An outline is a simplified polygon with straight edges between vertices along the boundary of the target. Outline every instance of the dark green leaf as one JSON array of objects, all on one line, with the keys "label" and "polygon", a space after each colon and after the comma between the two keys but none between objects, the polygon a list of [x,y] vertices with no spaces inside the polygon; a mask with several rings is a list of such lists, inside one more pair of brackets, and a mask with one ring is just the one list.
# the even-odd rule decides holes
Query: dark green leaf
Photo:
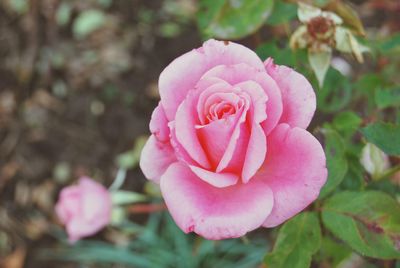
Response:
[{"label": "dark green leaf", "polygon": [[369,125],[361,130],[362,133],[368,141],[374,144],[387,154],[392,155],[400,155],[400,144],[399,140],[400,136],[400,125],[397,125],[389,123],[382,122],[378,122]]},{"label": "dark green leaf", "polygon": [[297,17],[297,6],[293,4],[286,3],[281,0],[277,0],[279,1],[275,1],[275,2],[272,14],[270,16],[267,20],[267,24],[273,25],[277,25],[289,22],[291,20]]},{"label": "dark green leaf", "polygon": [[322,240],[321,248],[316,258],[317,260],[318,261],[329,260],[329,262],[332,266],[333,267],[338,267],[338,264],[342,262],[343,260],[347,259],[351,256],[352,252],[352,250],[342,242],[338,242],[327,236],[325,236]]},{"label": "dark green leaf", "polygon": [[215,37],[225,39],[239,39],[254,32],[261,26],[270,14],[273,7],[273,0],[255,0],[251,1],[241,0],[202,0],[200,2],[198,16],[198,23],[201,29],[207,37]]},{"label": "dark green leaf", "polygon": [[357,156],[353,154],[349,154],[348,156],[347,154],[348,160],[348,170],[340,186],[343,189],[349,190],[356,191],[364,189],[365,184],[364,175],[364,168],[361,166],[358,154]]},{"label": "dark green leaf", "polygon": [[277,268],[283,267],[300,268],[306,268],[310,267],[312,255],[317,252],[321,244],[321,232],[317,214],[312,212],[303,212],[284,224],[279,231],[278,237],[272,252],[266,256],[265,261],[266,267]]},{"label": "dark green leaf", "polygon": [[343,112],[336,115],[333,121],[333,127],[339,131],[340,132],[345,134],[345,136],[348,136],[354,133],[362,123],[362,119],[355,113],[350,111],[345,111],[347,112]]},{"label": "dark green leaf", "polygon": [[323,206],[322,217],[324,225],[336,236],[344,241],[351,247],[363,255],[375,258],[389,259],[396,258],[400,258],[400,205],[388,195],[384,193],[375,191],[369,191],[365,192],[342,192],[331,197]]},{"label": "dark green leaf", "polygon": [[328,176],[327,182],[321,190],[319,198],[323,198],[335,189],[342,181],[346,173],[348,168],[348,164],[345,155],[345,145],[342,138],[340,136],[336,131],[329,129],[324,129],[323,132],[325,136],[325,148],[324,148],[327,160]]},{"label": "dark green leaf", "polygon": [[395,88],[383,89],[375,91],[375,100],[378,107],[382,109],[385,108],[393,106],[394,107],[400,107],[400,87]]},{"label": "dark green leaf", "polygon": [[350,102],[352,95],[352,88],[350,83],[347,77],[343,76],[340,72],[332,68],[329,68],[327,75],[326,74],[324,85],[321,89],[316,91],[317,95],[317,101],[318,109],[324,112],[329,113],[338,111],[346,107],[346,105]]},{"label": "dark green leaf", "polygon": [[382,76],[373,73],[369,73],[361,76],[355,84],[355,89],[364,92],[368,92],[366,93],[372,92],[377,88],[381,86],[385,82]]},{"label": "dark green leaf", "polygon": [[293,52],[288,48],[279,48],[276,43],[275,41],[270,41],[272,42],[265,43],[256,48],[256,52],[259,57],[264,60],[268,58],[268,57],[272,57],[274,59],[274,63],[281,65],[294,66],[295,66],[296,59],[295,56],[296,56],[294,52]]}]

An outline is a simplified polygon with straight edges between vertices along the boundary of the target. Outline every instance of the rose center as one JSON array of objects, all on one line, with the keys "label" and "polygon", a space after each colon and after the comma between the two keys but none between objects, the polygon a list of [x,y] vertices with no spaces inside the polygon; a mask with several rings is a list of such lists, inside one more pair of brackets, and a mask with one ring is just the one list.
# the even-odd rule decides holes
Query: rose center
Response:
[{"label": "rose center", "polygon": [[310,35],[314,38],[320,41],[328,41],[334,36],[335,30],[335,25],[334,21],[328,18],[326,18],[322,16],[320,16],[313,18],[307,25],[307,29]]},{"label": "rose center", "polygon": [[235,108],[232,104],[225,101],[221,101],[223,102],[213,104],[210,106],[207,117],[208,122],[210,122],[221,119],[225,118],[230,115],[235,114],[236,110],[236,106]]}]

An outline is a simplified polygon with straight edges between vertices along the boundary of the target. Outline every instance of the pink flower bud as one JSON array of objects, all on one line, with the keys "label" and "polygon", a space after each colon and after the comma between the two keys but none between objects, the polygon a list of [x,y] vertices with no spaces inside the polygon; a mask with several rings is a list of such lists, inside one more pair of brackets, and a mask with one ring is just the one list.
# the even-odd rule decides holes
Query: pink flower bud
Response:
[{"label": "pink flower bud", "polygon": [[62,223],[65,225],[69,237],[69,241],[72,243],[84,237],[91,236],[103,228],[110,222],[112,206],[111,196],[107,190],[102,185],[87,177],[81,177],[78,184],[66,187],[62,190],[55,208],[57,214]]}]

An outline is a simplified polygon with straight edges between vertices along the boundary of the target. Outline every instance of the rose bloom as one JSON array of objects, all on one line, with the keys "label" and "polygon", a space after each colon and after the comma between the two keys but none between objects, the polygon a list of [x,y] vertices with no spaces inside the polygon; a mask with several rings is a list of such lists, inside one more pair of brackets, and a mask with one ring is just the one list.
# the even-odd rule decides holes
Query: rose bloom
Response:
[{"label": "rose bloom", "polygon": [[104,227],[110,222],[112,206],[111,197],[108,191],[102,185],[87,177],[82,177],[79,181],[78,185],[69,186],[63,189],[60,194],[59,199],[55,207],[57,215],[66,228],[70,242],[74,242],[84,237],[90,236],[96,233]]},{"label": "rose bloom", "polygon": [[208,239],[220,239],[238,237],[261,226],[268,227],[277,226],[301,211],[316,199],[327,178],[326,162],[323,149],[318,141],[306,130],[316,109],[316,98],[312,87],[305,77],[288,67],[275,65],[270,57],[263,63],[253,51],[237,43],[209,40],[200,47],[177,58],[164,69],[159,78],[160,103],[153,112],[150,124],[151,135],[142,152],[140,166],[146,177],[159,184],[168,209],[178,226],[185,232],[194,232]]}]

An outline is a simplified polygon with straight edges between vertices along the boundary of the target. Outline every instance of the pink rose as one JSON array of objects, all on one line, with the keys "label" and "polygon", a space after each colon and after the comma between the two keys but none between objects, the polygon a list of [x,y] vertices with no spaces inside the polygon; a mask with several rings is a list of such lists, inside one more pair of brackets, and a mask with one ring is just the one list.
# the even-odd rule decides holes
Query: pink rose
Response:
[{"label": "pink rose", "polygon": [[63,189],[60,194],[59,199],[56,205],[56,212],[62,223],[66,225],[66,229],[69,237],[70,242],[74,242],[84,237],[92,235],[99,231],[110,222],[112,206],[111,197],[108,191],[100,184],[87,177],[81,177],[78,185],[69,186]]},{"label": "pink rose", "polygon": [[326,180],[327,174],[324,152],[319,142],[305,129],[309,124],[316,108],[316,98],[312,87],[305,77],[288,67],[275,65],[270,57],[263,63],[253,51],[237,43],[208,40],[201,48],[195,49],[175,59],[161,74],[159,79],[160,103],[153,113],[150,124],[151,135],[142,152],[140,165],[147,178],[160,184],[162,194],[169,210],[177,224],[184,232],[194,232],[208,239],[221,239],[241,236],[261,226],[268,227],[277,226],[301,211],[317,198],[320,190]]}]

